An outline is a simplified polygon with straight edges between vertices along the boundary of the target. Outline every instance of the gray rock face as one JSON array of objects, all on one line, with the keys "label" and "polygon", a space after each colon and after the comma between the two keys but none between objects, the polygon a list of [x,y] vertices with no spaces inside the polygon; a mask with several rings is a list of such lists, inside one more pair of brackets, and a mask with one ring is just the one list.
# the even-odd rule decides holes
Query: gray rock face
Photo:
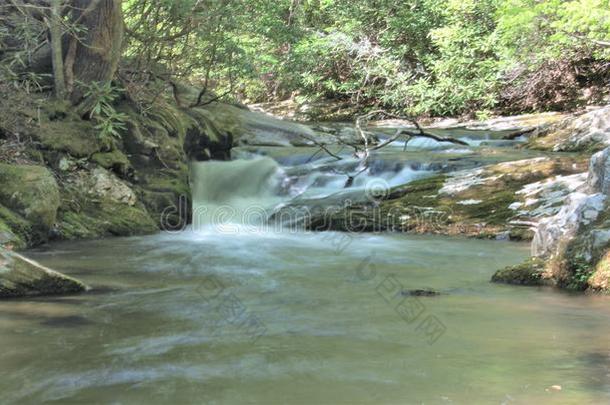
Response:
[{"label": "gray rock face", "polygon": [[49,269],[16,253],[0,248],[0,299],[5,298],[17,298],[21,297],[55,295],[75,293],[85,291],[87,288],[84,284],[76,280]]},{"label": "gray rock face", "polygon": [[[607,198],[610,194],[610,147],[592,156],[587,181],[587,190],[570,194],[561,210],[555,215],[541,220],[537,228],[532,245],[532,254],[536,257],[548,258],[560,254],[559,249],[575,236],[583,228],[594,222],[605,208]],[[597,238],[598,242],[607,238],[601,234]]]},{"label": "gray rock face", "polygon": [[91,172],[91,177],[88,181],[89,190],[88,193],[93,196],[101,198],[106,198],[114,202],[126,204],[133,207],[137,201],[137,197],[132,189],[124,182],[119,179],[112,173],[102,168],[96,168]]},{"label": "gray rock face", "polygon": [[591,145],[595,145],[610,146],[610,105],[602,108],[596,109],[586,113],[575,119],[569,121],[563,130],[570,135],[554,147],[554,150],[559,151],[581,150]]},{"label": "gray rock face", "polygon": [[587,183],[590,189],[594,192],[600,192],[606,195],[610,195],[610,147],[593,155],[591,159],[589,173]]},{"label": "gray rock face", "polygon": [[532,244],[532,255],[536,257],[548,258],[558,253],[562,241],[566,241],[573,238],[582,226],[586,226],[596,220],[600,212],[604,209],[605,205],[606,196],[600,193],[590,195],[582,193],[573,193],[568,196],[566,204],[555,216],[549,217],[541,220],[536,230]]},{"label": "gray rock face", "polygon": [[242,144],[260,146],[301,146],[314,145],[314,141],[324,143],[332,143],[333,137],[325,134],[321,135],[304,125],[288,121],[279,120],[275,118],[261,113],[239,110],[244,127],[244,134],[237,140]]},{"label": "gray rock face", "polygon": [[[223,106],[223,112],[235,126],[233,130],[234,140],[238,145],[261,146],[315,146],[316,143],[329,145],[338,144],[344,142],[355,144],[359,144],[363,141],[356,131],[349,127],[335,128],[312,127],[288,120],[281,120],[269,115],[260,112],[241,109],[231,106]],[[217,125],[223,125],[219,117]]]}]

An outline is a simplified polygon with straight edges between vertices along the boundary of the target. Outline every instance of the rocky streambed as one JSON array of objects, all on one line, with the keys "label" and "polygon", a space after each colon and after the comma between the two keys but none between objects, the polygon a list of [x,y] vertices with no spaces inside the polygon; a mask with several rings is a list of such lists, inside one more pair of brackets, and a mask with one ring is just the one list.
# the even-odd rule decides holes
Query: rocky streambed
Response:
[{"label": "rocky streambed", "polygon": [[[19,112],[24,118],[17,128],[3,128],[2,134],[21,132],[23,141],[4,136],[0,141],[0,241],[3,251],[37,246],[48,241],[87,239],[155,233],[162,229],[180,229],[192,220],[189,162],[261,156],[267,155],[286,165],[293,182],[312,180],[307,193],[295,194],[269,215],[274,222],[285,213],[306,210],[308,215],[290,218],[306,229],[367,232],[384,231],[465,235],[479,238],[535,241],[533,252],[546,266],[533,266],[528,280],[578,288],[606,289],[608,284],[605,266],[606,154],[601,154],[589,170],[590,155],[610,145],[609,107],[576,114],[544,114],[502,118],[483,122],[438,121],[425,129],[432,134],[463,139],[467,146],[414,138],[406,146],[401,139],[374,153],[364,174],[360,175],[362,157],[352,157],[354,145],[383,143],[399,128],[413,129],[409,122],[389,121],[371,123],[361,134],[349,123],[307,125],[285,121],[241,107],[215,103],[199,108],[185,109],[169,104],[144,117],[127,101],[118,108],[129,116],[128,127],[121,139],[108,145],[91,138],[92,126],[52,103]],[[384,181],[372,197],[367,187],[367,180]],[[185,100],[197,96],[193,89],[185,87],[180,94]],[[330,180],[336,192],[318,193]],[[498,280],[509,282],[515,281],[506,270]],[[343,159],[339,162],[327,155],[332,151]],[[579,259],[565,261],[566,254]]]}]

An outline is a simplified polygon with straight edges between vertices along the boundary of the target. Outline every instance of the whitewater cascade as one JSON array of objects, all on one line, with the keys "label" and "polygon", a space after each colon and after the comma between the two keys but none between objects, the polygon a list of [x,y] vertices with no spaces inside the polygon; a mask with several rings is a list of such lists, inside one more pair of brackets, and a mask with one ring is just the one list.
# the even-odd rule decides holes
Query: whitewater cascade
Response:
[{"label": "whitewater cascade", "polygon": [[[307,204],[307,201],[314,201],[318,204],[335,204],[347,198],[354,200],[362,199],[373,190],[381,194],[392,187],[405,184],[433,173],[426,165],[387,165],[380,161],[372,161],[366,170],[362,171],[359,167],[360,161],[349,158],[339,161],[324,159],[302,164],[282,166],[275,160],[268,157],[255,156],[249,159],[241,159],[227,162],[213,161],[192,163],[193,229],[200,230],[212,227],[225,231],[235,231],[242,225],[253,227],[262,226],[273,215],[277,208],[292,201]],[[355,177],[347,187],[349,173],[358,173]]]},{"label": "whitewater cascade", "polygon": [[249,160],[195,162],[191,163],[193,210],[193,228],[198,229],[208,226],[213,226],[225,224],[242,224],[257,225],[263,223],[270,214],[273,207],[290,197],[282,187],[286,180],[286,175],[276,161],[270,158],[265,157]]}]

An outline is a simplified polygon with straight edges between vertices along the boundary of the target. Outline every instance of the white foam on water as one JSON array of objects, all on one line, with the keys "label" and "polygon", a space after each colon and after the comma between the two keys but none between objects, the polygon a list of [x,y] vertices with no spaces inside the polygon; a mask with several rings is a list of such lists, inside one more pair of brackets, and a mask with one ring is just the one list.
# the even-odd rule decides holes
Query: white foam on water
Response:
[{"label": "white foam on water", "polygon": [[244,160],[237,160],[229,162],[198,162],[192,164],[193,228],[200,232],[211,232],[215,234],[247,234],[260,235],[260,228],[279,205],[286,203],[295,197],[322,198],[344,192],[354,193],[355,196],[363,196],[373,188],[380,194],[388,192],[390,188],[402,185],[429,175],[433,172],[425,165],[403,165],[386,168],[372,164],[367,168],[363,169],[359,167],[360,162],[355,159],[346,159],[335,162],[324,161],[311,163],[291,168],[290,174],[275,161],[267,157]]}]

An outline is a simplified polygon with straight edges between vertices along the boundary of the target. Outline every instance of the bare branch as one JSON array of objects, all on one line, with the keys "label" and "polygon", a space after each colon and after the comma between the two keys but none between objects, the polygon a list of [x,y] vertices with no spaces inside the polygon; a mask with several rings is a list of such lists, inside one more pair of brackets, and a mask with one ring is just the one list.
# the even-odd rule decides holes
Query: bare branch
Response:
[{"label": "bare branch", "polygon": [[[317,146],[329,155],[337,160],[342,160],[344,159],[340,156],[334,153],[327,148],[326,145],[311,138],[303,134],[300,134],[301,137],[311,142]],[[311,160],[319,151],[310,158],[310,160]]]},{"label": "bare branch", "polygon": [[204,106],[211,104],[232,93],[232,89],[229,90],[220,95],[213,98],[212,99],[202,103],[202,99],[206,92],[206,91],[205,87],[199,94],[197,101],[189,106],[189,108],[203,107]]},{"label": "bare branch", "polygon": [[429,138],[434,140],[438,142],[447,142],[468,146],[470,145],[466,142],[452,137],[441,137],[424,131],[416,133],[411,132],[407,130],[401,131],[411,137],[420,137]]},{"label": "bare branch", "polygon": [[[416,132],[403,128],[398,129],[394,136],[393,136],[371,150],[378,150],[394,142],[404,135],[408,136],[407,142],[413,137],[422,137],[432,139],[439,142],[448,142],[462,145],[469,146],[467,142],[451,137],[441,137],[425,131],[418,122],[418,121],[410,117],[402,116],[390,113],[383,110],[376,110],[366,114],[366,115],[359,117],[356,122],[359,129],[360,122],[363,118],[369,120],[378,114],[389,118],[405,120],[409,122],[415,126]],[[362,133],[361,128],[360,131]]]}]

